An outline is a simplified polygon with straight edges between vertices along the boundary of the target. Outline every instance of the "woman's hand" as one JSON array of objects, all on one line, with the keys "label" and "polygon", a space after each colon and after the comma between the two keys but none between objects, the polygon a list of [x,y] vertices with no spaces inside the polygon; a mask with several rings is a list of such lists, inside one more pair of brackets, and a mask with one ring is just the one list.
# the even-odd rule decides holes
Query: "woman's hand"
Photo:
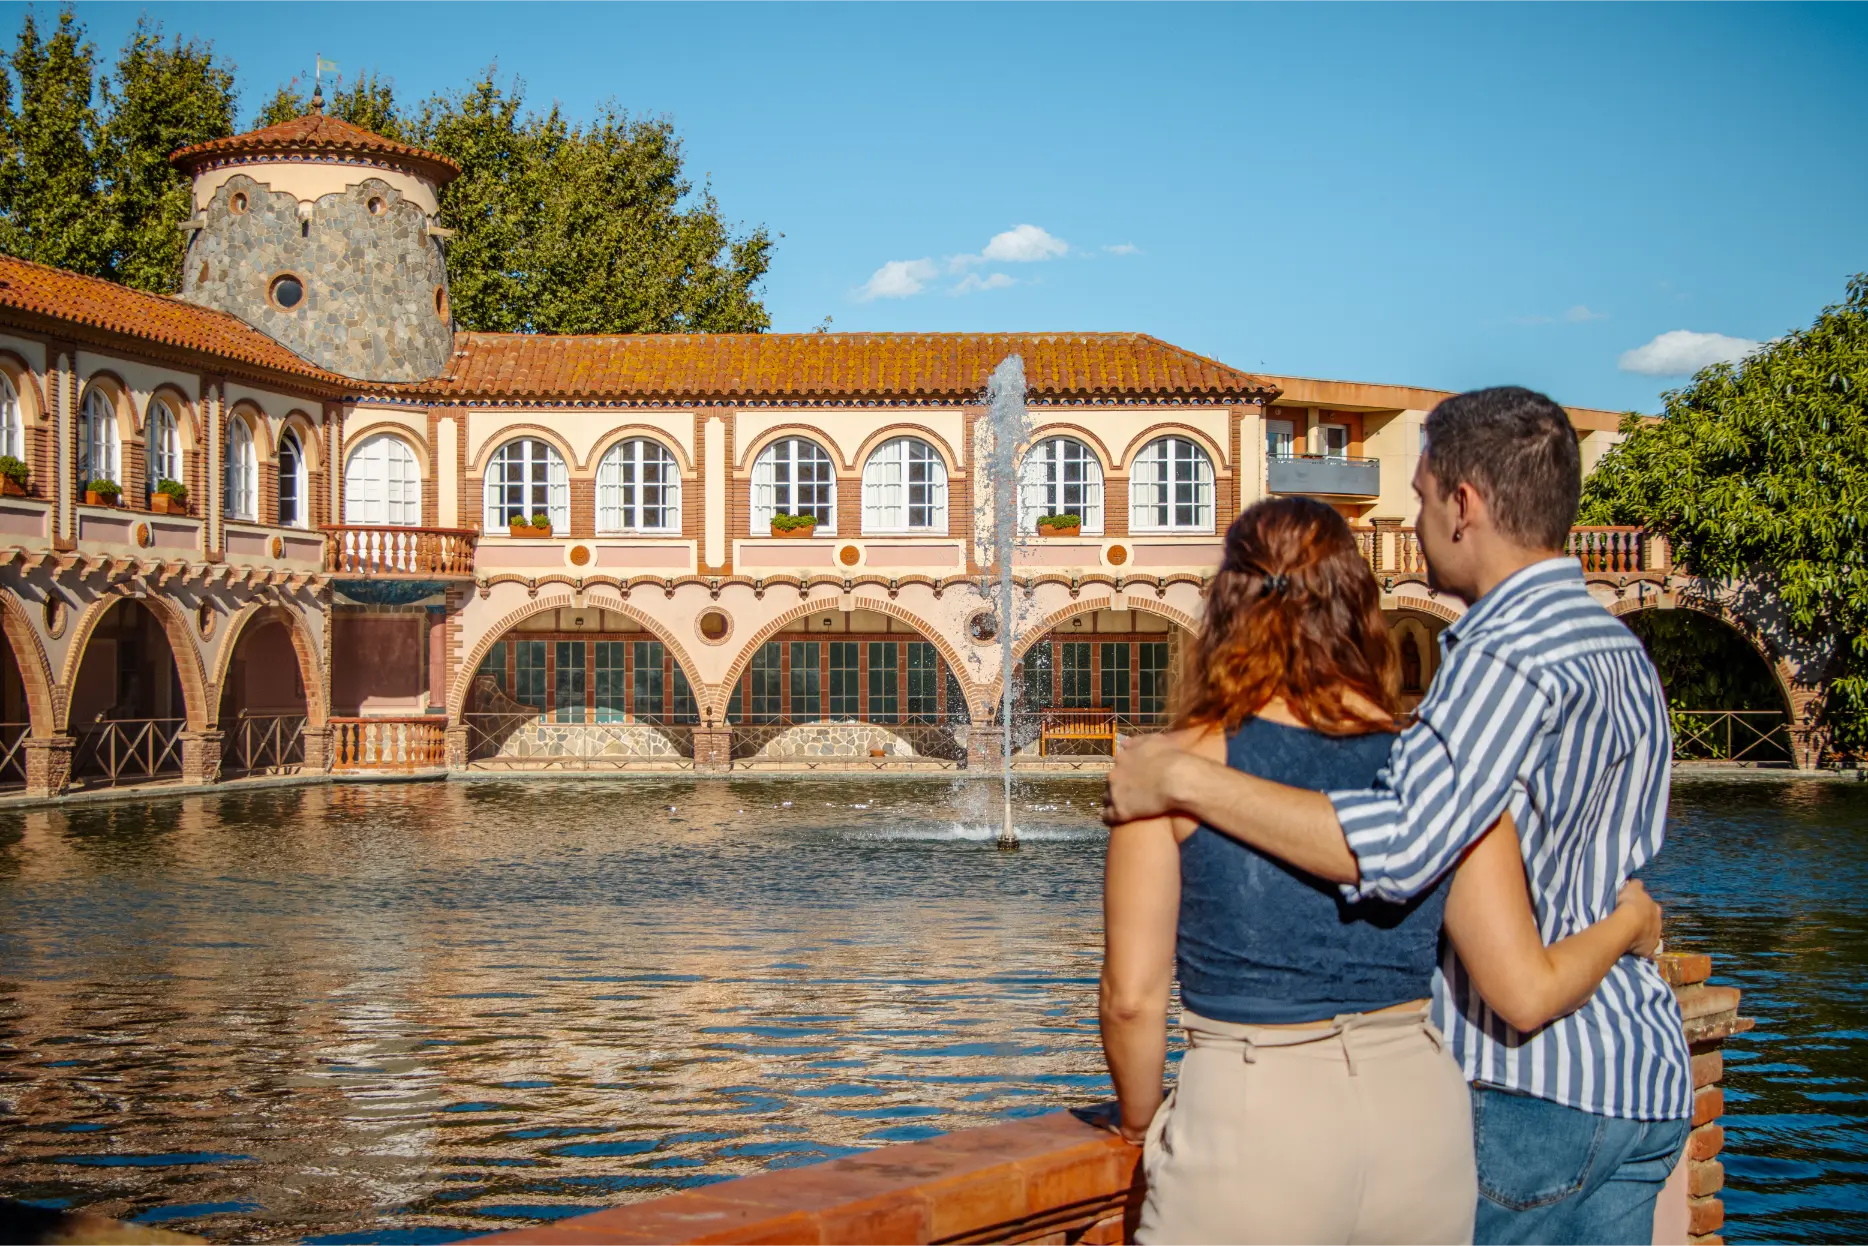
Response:
[{"label": "woman's hand", "polygon": [[1635,878],[1622,885],[1617,897],[1617,913],[1628,912],[1638,919],[1636,933],[1627,946],[1629,953],[1651,960],[1657,953],[1662,937],[1662,908],[1646,891],[1643,883]]}]

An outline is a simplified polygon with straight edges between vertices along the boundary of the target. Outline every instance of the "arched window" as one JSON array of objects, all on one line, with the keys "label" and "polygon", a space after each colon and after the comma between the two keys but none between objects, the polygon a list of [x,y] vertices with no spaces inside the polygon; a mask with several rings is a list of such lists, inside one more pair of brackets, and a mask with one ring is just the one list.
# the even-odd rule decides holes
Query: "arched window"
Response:
[{"label": "arched window", "polygon": [[147,459],[146,494],[154,494],[159,483],[165,480],[183,483],[182,453],[178,419],[173,410],[163,400],[153,399],[149,405],[145,433],[145,442]]},{"label": "arched window", "polygon": [[24,428],[18,396],[10,380],[0,374],[0,455],[10,456],[23,460],[27,458],[25,447]]},{"label": "arched window", "polygon": [[1204,449],[1186,437],[1169,436],[1150,441],[1135,458],[1130,479],[1131,514],[1129,523],[1132,531],[1212,531],[1214,515],[1214,482],[1212,465]]},{"label": "arched window", "polygon": [[1021,467],[1020,530],[1032,532],[1041,516],[1071,514],[1079,516],[1083,533],[1100,533],[1103,528],[1103,476],[1100,462],[1088,446],[1073,437],[1059,436],[1039,440],[1027,454]]},{"label": "arched window", "polygon": [[358,525],[417,526],[421,521],[421,474],[412,448],[401,438],[385,432],[366,437],[351,453],[345,465],[344,488],[344,523]]},{"label": "arched window", "polygon": [[564,459],[551,444],[537,437],[520,437],[501,446],[490,459],[484,481],[484,525],[489,531],[508,527],[511,523],[528,523],[533,515],[548,514],[554,530],[565,533],[570,527],[568,508],[568,477]]},{"label": "arched window", "polygon": [[916,437],[897,437],[878,446],[865,463],[863,479],[863,530],[867,533],[916,532],[947,532],[947,475],[944,461],[932,445]]},{"label": "arched window", "polygon": [[597,476],[597,529],[601,532],[680,532],[680,473],[673,452],[655,440],[635,437],[613,446],[600,461]]},{"label": "arched window", "polygon": [[252,521],[257,518],[258,468],[251,430],[245,420],[230,416],[228,420],[225,463],[224,514],[229,519]]},{"label": "arched window", "polygon": [[308,487],[303,449],[296,432],[288,430],[281,434],[278,450],[278,522],[283,526],[302,528],[308,526]]},{"label": "arched window", "polygon": [[110,396],[100,388],[94,388],[87,393],[81,408],[78,433],[77,485],[80,491],[91,480],[106,479],[121,484],[119,465],[119,440],[116,415]]},{"label": "arched window", "polygon": [[763,450],[755,461],[752,479],[752,527],[755,534],[767,529],[775,514],[806,515],[816,518],[819,532],[828,535],[835,533],[836,507],[834,468],[829,453],[810,439],[785,436]]}]

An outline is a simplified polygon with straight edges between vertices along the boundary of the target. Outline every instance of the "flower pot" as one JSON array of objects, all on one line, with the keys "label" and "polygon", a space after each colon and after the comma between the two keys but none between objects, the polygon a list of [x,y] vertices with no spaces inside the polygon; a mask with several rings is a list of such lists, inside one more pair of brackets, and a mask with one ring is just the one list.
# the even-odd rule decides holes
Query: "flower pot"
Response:
[{"label": "flower pot", "polygon": [[1081,524],[1066,527],[1056,526],[1040,522],[1037,527],[1038,534],[1042,537],[1078,537],[1081,532]]},{"label": "flower pot", "polygon": [[120,499],[120,495],[103,495],[87,489],[85,493],[85,504],[90,506],[111,507],[118,506]]},{"label": "flower pot", "polygon": [[186,516],[189,512],[186,500],[164,493],[151,494],[150,508],[153,513],[171,515]]},{"label": "flower pot", "polygon": [[772,538],[783,539],[808,539],[814,536],[815,530],[815,524],[787,529],[780,529],[775,523],[771,529]]},{"label": "flower pot", "polygon": [[538,528],[528,524],[511,524],[509,528],[511,537],[518,539],[547,539],[553,535],[552,527]]},{"label": "flower pot", "polygon": [[0,496],[19,497],[30,496],[27,486],[8,478],[0,478]]}]

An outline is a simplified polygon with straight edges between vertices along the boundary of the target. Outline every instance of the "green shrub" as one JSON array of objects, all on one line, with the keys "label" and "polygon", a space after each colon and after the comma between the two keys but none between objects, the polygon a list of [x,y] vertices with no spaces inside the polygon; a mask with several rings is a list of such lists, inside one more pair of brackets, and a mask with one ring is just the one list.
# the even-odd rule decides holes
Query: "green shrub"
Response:
[{"label": "green shrub", "polygon": [[1037,522],[1042,525],[1058,528],[1072,528],[1081,526],[1080,516],[1073,514],[1053,514],[1040,516]]},{"label": "green shrub", "polygon": [[96,494],[101,497],[114,499],[121,495],[121,487],[115,482],[108,479],[98,479],[87,482],[85,488],[87,492]]},{"label": "green shrub", "polygon": [[155,491],[160,494],[174,498],[178,501],[186,501],[188,494],[187,487],[180,482],[165,478],[158,480]]},{"label": "green shrub", "polygon": [[544,512],[532,514],[530,521],[530,526],[537,530],[549,530],[553,525],[549,514]]},{"label": "green shrub", "polygon": [[30,475],[30,469],[24,461],[12,455],[0,456],[0,477],[13,482],[23,488],[27,485]]},{"label": "green shrub", "polygon": [[777,514],[772,517],[772,526],[779,531],[793,531],[814,528],[818,522],[816,517],[808,515]]}]

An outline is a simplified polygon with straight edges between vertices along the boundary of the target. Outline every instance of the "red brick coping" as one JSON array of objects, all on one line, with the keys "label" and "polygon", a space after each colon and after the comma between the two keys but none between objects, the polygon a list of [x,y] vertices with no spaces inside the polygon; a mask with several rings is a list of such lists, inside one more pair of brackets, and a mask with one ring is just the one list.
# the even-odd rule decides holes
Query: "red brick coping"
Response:
[{"label": "red brick coping", "polygon": [[[471,1239],[505,1244],[688,1243],[946,1243],[982,1242],[1117,1243],[1125,1241],[1142,1195],[1138,1149],[1081,1119],[1101,1109],[1058,1112],[848,1156],[809,1167],[764,1173],[538,1226]],[[1687,1228],[1690,1243],[1718,1243],[1723,1218],[1720,1114],[1723,1041],[1751,1027],[1737,1016],[1739,991],[1706,983],[1712,966],[1706,955],[1663,955],[1661,969],[1679,996],[1693,1058],[1695,1109],[1686,1170]]]}]

